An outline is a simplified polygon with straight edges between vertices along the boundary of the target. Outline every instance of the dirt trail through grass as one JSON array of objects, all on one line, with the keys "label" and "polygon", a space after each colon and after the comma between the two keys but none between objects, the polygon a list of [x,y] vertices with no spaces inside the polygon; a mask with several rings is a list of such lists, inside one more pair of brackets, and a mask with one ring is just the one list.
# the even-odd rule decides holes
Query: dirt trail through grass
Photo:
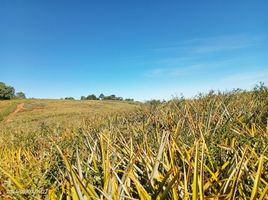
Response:
[{"label": "dirt trail through grass", "polygon": [[17,105],[16,110],[8,115],[5,120],[6,123],[11,122],[13,117],[20,111],[24,108],[24,103],[21,103]]}]

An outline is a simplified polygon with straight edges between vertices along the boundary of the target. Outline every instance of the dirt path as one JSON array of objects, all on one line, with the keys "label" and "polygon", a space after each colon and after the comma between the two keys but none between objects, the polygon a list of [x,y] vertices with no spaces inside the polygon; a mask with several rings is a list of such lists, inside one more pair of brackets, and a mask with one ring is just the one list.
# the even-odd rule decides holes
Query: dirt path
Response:
[{"label": "dirt path", "polygon": [[21,103],[17,105],[16,110],[8,115],[5,120],[6,123],[11,122],[13,117],[20,111],[24,108],[24,103]]}]

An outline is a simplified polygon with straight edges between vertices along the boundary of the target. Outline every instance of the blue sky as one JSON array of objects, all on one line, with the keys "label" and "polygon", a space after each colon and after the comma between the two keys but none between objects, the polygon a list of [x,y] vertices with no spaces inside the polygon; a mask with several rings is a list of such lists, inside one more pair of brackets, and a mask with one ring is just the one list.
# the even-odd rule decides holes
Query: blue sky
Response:
[{"label": "blue sky", "polygon": [[261,81],[268,85],[268,1],[233,1],[229,0],[221,1],[210,0],[194,1],[155,1],[143,0],[101,1],[17,0],[1,0],[0,5],[0,80],[15,87],[19,91],[24,91],[29,97],[48,98],[59,98],[69,96],[80,98],[80,96],[95,93],[114,94],[125,97],[132,97],[138,100],[155,99],[169,99],[173,96],[183,94],[188,97],[214,89],[226,90],[237,88],[249,89]]}]

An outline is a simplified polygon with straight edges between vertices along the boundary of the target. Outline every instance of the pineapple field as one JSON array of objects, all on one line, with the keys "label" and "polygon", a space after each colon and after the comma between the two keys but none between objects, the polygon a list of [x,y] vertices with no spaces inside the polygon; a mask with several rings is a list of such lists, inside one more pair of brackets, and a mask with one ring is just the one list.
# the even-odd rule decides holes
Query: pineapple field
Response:
[{"label": "pineapple field", "polygon": [[256,87],[251,91],[235,90],[228,92],[211,92],[207,94],[202,94],[190,99],[178,98],[165,102],[151,101],[144,103],[112,101],[39,100],[20,100],[0,101],[0,195],[2,199],[89,199],[130,199],[141,199],[145,200],[154,199],[191,199],[195,200],[216,199],[256,199],[263,200],[268,198],[268,88],[262,85]]}]

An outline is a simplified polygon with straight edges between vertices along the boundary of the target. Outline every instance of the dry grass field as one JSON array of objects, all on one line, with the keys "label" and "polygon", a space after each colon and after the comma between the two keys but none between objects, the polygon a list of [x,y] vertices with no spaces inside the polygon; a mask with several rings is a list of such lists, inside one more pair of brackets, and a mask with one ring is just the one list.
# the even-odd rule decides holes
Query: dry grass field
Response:
[{"label": "dry grass field", "polygon": [[178,99],[163,103],[154,102],[141,104],[113,101],[80,101],[58,100],[26,100],[0,101],[0,107],[1,118],[0,127],[0,196],[5,199],[159,199],[267,199],[268,185],[268,126],[267,122],[268,114],[268,91],[266,87],[260,87],[251,92],[239,91],[233,91],[228,93],[201,95],[192,100]]},{"label": "dry grass field", "polygon": [[[83,119],[90,118],[96,116],[101,116],[118,113],[127,112],[131,110],[136,107],[133,103],[124,102],[116,101],[86,101],[64,100],[12,100],[10,101],[0,101],[0,116],[2,116],[2,121],[5,122],[8,120],[11,123],[1,123],[6,127],[10,128],[14,125],[16,129],[19,126],[24,126],[28,128],[34,127],[41,123],[50,124],[55,124],[65,126],[79,126],[79,123],[82,123]],[[22,108],[16,115],[9,117],[8,115],[16,110],[16,107],[21,104],[23,104]]]}]

